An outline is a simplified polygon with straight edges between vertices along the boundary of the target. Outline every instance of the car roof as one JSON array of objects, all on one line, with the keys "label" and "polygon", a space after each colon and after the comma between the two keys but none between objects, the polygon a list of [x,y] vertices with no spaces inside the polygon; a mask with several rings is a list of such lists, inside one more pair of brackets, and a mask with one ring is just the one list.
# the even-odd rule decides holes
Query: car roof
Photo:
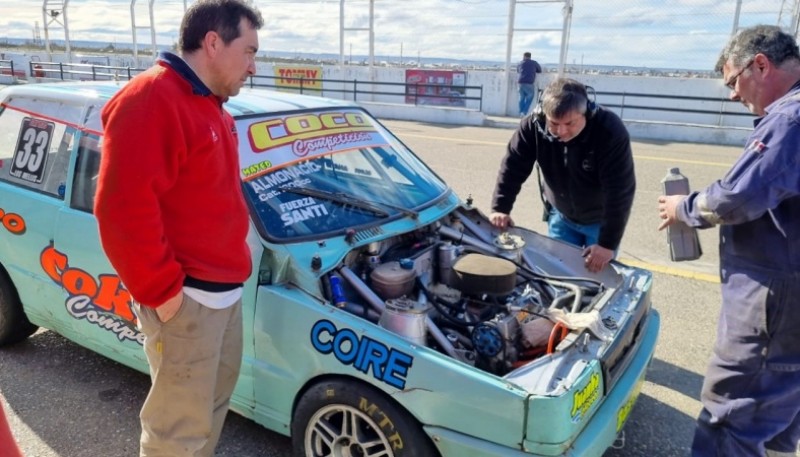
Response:
[{"label": "car roof", "polygon": [[[356,103],[351,102],[264,89],[244,88],[239,95],[230,99],[225,105],[226,110],[236,117],[290,111],[344,107],[358,107]],[[0,93],[25,96],[35,96],[80,103],[84,103],[91,100],[96,100],[103,104],[115,94],[126,82],[65,82],[29,84],[10,86],[4,89]]]}]

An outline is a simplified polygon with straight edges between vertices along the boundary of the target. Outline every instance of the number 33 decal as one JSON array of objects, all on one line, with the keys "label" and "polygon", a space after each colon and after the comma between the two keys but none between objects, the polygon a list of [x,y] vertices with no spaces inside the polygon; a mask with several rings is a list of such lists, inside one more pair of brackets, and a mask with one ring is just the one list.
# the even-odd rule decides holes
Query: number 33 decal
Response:
[{"label": "number 33 decal", "polygon": [[49,148],[54,127],[54,123],[27,117],[23,120],[10,173],[14,177],[34,183],[41,183],[43,178],[47,155]]}]

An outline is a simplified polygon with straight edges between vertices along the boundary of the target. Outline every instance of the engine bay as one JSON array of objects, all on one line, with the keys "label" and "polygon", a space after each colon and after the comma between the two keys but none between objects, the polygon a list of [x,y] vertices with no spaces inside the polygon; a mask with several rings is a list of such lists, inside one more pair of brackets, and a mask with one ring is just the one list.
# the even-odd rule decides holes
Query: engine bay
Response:
[{"label": "engine bay", "polygon": [[583,331],[555,317],[567,315],[587,315],[608,289],[596,278],[549,274],[534,266],[526,253],[526,242],[523,237],[507,232],[497,235],[457,211],[443,220],[419,230],[362,246],[348,253],[340,266],[322,277],[323,292],[332,305],[366,319],[405,338],[415,344],[432,348],[463,362],[500,376],[541,357],[559,351],[559,344],[571,333]]}]

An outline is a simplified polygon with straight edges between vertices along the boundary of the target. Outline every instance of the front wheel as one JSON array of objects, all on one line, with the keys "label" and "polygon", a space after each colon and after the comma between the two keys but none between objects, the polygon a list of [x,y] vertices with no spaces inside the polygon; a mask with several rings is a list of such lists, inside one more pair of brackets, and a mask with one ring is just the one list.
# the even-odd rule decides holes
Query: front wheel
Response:
[{"label": "front wheel", "polygon": [[29,322],[24,312],[17,292],[4,270],[0,266],[0,347],[18,342],[25,339],[36,331],[38,328]]},{"label": "front wheel", "polygon": [[435,457],[439,455],[429,438],[422,430],[418,422],[401,407],[385,397],[382,392],[368,385],[346,380],[329,380],[315,385],[306,392],[298,403],[292,422],[292,440],[296,457],[350,456],[355,457],[381,456],[386,457]]}]

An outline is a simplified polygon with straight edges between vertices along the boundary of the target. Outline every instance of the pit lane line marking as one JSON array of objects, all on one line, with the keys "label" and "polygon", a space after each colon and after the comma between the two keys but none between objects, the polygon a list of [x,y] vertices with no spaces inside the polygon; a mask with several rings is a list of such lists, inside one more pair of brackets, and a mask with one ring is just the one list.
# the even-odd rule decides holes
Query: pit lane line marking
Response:
[{"label": "pit lane line marking", "polygon": [[654,264],[628,258],[620,258],[619,261],[624,264],[635,267],[641,268],[655,272],[684,278],[697,280],[712,283],[719,284],[720,280],[718,275],[698,272],[684,269],[661,265]]},{"label": "pit lane line marking", "polygon": [[[634,154],[634,159],[648,160],[677,163],[704,165],[726,168],[727,169],[731,167],[732,163],[725,163],[684,159],[671,158]],[[460,143],[467,143],[488,145],[505,147],[508,143],[502,143],[498,142],[456,138],[444,137],[406,133],[398,133],[398,137],[411,137]]]}]

